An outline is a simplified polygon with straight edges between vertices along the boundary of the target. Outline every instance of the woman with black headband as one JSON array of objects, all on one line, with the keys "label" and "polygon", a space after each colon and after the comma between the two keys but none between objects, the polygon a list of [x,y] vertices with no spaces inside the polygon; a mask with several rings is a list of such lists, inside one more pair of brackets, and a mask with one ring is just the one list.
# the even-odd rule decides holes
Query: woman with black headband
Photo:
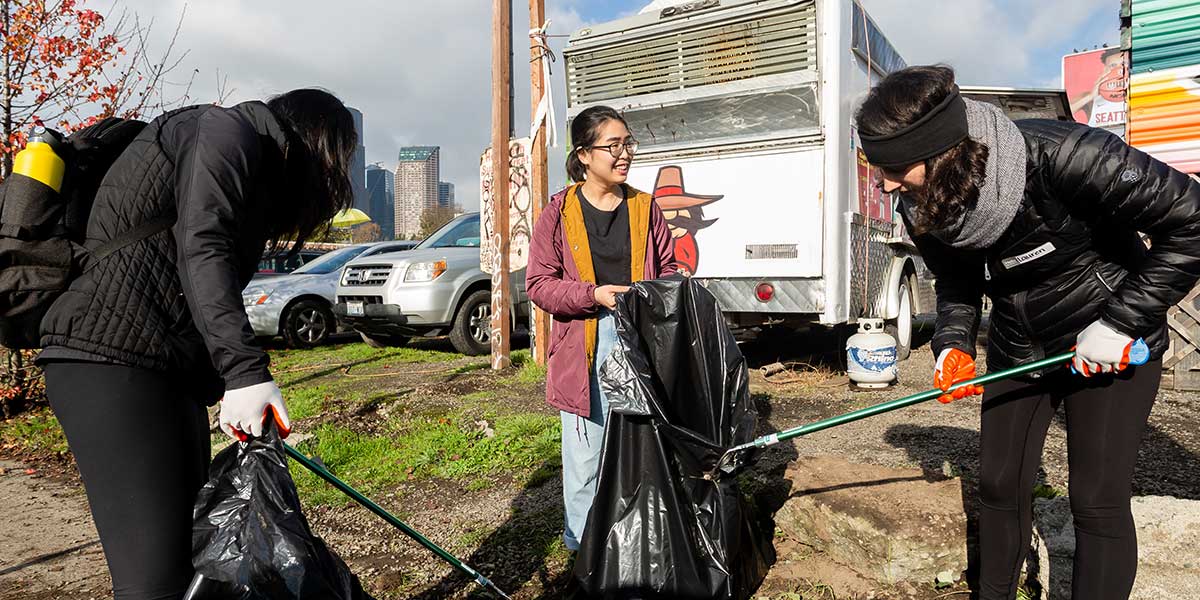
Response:
[{"label": "woman with black headband", "polygon": [[[863,147],[884,192],[900,194],[900,214],[937,282],[937,323],[931,346],[937,358],[934,383],[942,389],[975,376],[974,358],[983,294],[992,298],[987,353],[988,370],[1003,369],[1075,349],[1074,363],[1023,379],[993,384],[985,392],[973,385],[942,397],[945,401],[982,393],[979,511],[980,599],[1014,599],[1031,534],[1031,497],[1047,430],[1057,407],[1065,403],[1070,472],[1070,499],[1076,533],[1072,597],[1096,600],[1127,599],[1134,581],[1137,560],[1136,537],[1129,503],[1137,451],[1161,378],[1161,357],[1167,347],[1166,312],[1195,285],[1200,274],[1200,183],[1129,146],[1110,133],[1074,123],[1040,120],[1013,122],[992,105],[961,98],[950,68],[924,65],[895,72],[873,89],[855,116]],[[1131,367],[1129,354],[1139,339],[1149,346],[1150,362]],[[1138,232],[1150,237],[1149,249]]]}]

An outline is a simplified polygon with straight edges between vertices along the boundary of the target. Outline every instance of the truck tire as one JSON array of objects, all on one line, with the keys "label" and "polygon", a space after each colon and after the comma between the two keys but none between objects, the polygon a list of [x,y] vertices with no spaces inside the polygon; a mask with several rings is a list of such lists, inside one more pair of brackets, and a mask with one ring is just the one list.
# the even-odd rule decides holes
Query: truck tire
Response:
[{"label": "truck tire", "polygon": [[908,279],[906,278],[900,282],[898,294],[899,302],[899,310],[898,317],[887,321],[885,325],[885,332],[892,336],[896,341],[897,361],[907,360],[911,354],[912,337],[914,316],[912,294]]},{"label": "truck tire", "polygon": [[401,335],[390,335],[370,334],[360,331],[359,334],[364,343],[373,348],[385,348],[406,346],[410,342],[410,337]]},{"label": "truck tire", "polygon": [[491,292],[487,290],[479,290],[470,294],[460,305],[450,330],[449,337],[452,344],[457,351],[465,355],[472,356],[483,355],[491,351],[490,333],[491,307]]},{"label": "truck tire", "polygon": [[336,331],[337,322],[330,308],[326,303],[313,299],[304,299],[289,307],[283,317],[282,322],[281,333],[290,348],[311,348],[325,344],[328,340],[330,335]]}]

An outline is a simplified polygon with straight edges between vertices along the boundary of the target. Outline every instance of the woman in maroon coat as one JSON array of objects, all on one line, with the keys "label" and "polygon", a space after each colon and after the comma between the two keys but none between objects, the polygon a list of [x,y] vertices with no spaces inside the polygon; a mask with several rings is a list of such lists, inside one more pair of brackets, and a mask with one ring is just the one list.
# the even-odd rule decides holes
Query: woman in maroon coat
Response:
[{"label": "woman in maroon coat", "polygon": [[598,384],[598,370],[615,344],[613,313],[618,295],[627,291],[633,282],[658,278],[676,273],[671,235],[663,215],[650,196],[625,184],[637,146],[624,119],[613,109],[601,106],[585,110],[572,121],[571,138],[575,143],[567,159],[568,174],[576,183],[554,195],[535,226],[527,271],[527,288],[531,301],[554,317],[548,350],[547,401],[561,411],[564,500],[566,508],[564,542],[569,550],[577,551],[593,499],[608,406]]}]

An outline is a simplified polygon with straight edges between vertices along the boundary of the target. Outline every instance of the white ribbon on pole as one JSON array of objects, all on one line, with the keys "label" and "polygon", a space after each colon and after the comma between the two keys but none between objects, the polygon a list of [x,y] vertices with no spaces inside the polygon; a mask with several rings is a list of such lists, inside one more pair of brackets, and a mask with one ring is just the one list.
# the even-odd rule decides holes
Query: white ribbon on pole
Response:
[{"label": "white ribbon on pole", "polygon": [[529,35],[534,44],[541,52],[539,59],[543,73],[543,95],[539,102],[531,123],[530,137],[531,143],[536,137],[539,129],[544,123],[546,127],[546,140],[549,147],[557,147],[556,128],[556,119],[552,95],[552,85],[550,63],[555,58],[548,44],[547,31],[551,21],[547,20],[542,27],[530,30]]}]

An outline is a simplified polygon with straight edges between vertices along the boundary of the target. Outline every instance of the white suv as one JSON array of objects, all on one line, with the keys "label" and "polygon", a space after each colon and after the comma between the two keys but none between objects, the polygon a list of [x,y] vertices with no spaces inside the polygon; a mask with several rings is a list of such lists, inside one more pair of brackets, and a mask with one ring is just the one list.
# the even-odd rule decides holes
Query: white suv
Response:
[{"label": "white suv", "polygon": [[[456,350],[468,355],[480,355],[490,352],[491,278],[480,269],[480,213],[470,213],[453,219],[413,249],[401,253],[375,256],[352,261],[343,268],[334,312],[343,323],[359,332],[365,342],[376,347],[405,345],[411,337],[448,335]],[[522,270],[511,274],[513,324],[527,322],[529,307]]]}]

